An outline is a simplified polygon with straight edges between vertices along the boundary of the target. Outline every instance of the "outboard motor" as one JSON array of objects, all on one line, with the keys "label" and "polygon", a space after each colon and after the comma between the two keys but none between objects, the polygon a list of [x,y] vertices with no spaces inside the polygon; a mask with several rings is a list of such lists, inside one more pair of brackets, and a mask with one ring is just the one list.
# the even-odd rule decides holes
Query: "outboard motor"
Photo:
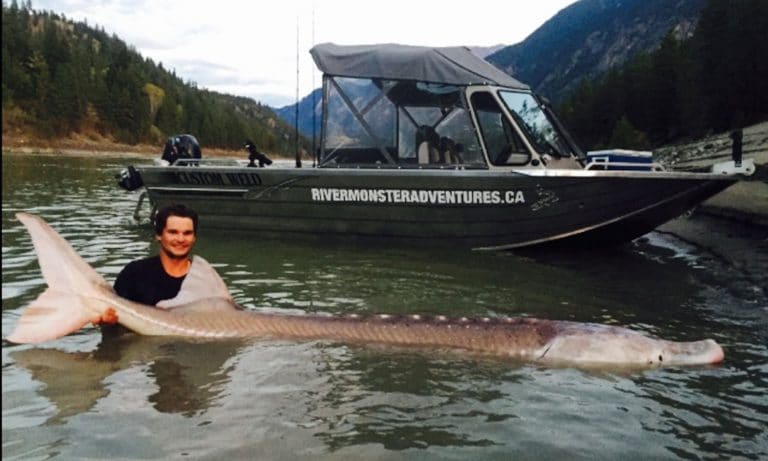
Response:
[{"label": "outboard motor", "polygon": [[128,191],[133,191],[138,189],[143,186],[143,181],[139,173],[133,166],[129,166],[124,169],[118,174],[115,176],[118,180],[118,185]]},{"label": "outboard motor", "polygon": [[[161,158],[166,161],[171,165],[175,164],[178,159],[192,160],[197,160],[201,159],[202,155],[201,149],[198,140],[192,135],[184,134],[168,137],[165,144],[163,153]],[[197,162],[187,162],[184,164],[197,164]]]}]

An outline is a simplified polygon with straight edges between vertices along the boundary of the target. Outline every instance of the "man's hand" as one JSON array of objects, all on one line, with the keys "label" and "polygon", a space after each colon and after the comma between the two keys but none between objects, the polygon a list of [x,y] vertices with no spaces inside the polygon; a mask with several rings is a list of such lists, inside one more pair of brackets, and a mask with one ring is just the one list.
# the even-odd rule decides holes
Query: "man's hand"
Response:
[{"label": "man's hand", "polygon": [[92,319],[91,321],[94,325],[111,324],[116,324],[118,321],[118,317],[116,311],[110,307],[105,310],[101,315]]}]

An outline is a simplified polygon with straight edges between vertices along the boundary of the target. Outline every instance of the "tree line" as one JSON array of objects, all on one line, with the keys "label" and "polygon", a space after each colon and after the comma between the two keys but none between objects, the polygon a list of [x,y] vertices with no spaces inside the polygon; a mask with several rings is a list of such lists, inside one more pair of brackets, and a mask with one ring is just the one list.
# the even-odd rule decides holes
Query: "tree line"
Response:
[{"label": "tree line", "polygon": [[2,6],[2,103],[4,123],[17,123],[33,129],[39,137],[54,138],[92,128],[104,135],[113,137],[118,141],[130,144],[144,142],[159,143],[172,134],[187,133],[195,135],[203,145],[239,149],[248,138],[261,149],[268,152],[289,153],[295,150],[295,130],[279,119],[271,109],[248,98],[231,96],[197,88],[196,84],[184,81],[172,71],[143,57],[115,35],[110,36],[102,29],[91,27],[85,23],[71,21],[54,13],[33,11],[29,0],[20,5],[14,0],[11,4]]},{"label": "tree line", "polygon": [[614,69],[595,81],[584,81],[559,104],[559,113],[582,146],[588,149],[608,147],[631,148],[650,148],[669,143],[743,127],[768,118],[768,3],[764,0],[710,0],[702,11],[695,32],[688,39],[680,39],[674,30],[670,31],[656,51],[639,55],[620,69]]}]

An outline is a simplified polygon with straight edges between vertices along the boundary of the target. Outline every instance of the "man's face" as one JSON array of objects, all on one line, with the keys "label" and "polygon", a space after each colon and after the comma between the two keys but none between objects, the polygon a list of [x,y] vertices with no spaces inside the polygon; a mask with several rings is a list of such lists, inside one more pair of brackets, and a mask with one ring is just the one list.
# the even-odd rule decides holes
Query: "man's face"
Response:
[{"label": "man's face", "polygon": [[171,258],[179,258],[177,259],[187,258],[196,240],[193,220],[190,218],[175,216],[169,216],[167,220],[166,225],[162,233],[156,237],[161,247],[161,251]]}]

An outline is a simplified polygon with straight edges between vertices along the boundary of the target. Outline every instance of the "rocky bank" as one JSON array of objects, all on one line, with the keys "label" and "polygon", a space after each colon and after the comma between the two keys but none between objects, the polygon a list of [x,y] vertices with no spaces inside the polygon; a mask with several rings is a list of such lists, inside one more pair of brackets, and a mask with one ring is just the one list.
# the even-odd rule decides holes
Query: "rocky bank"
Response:
[{"label": "rocky bank", "polygon": [[[659,227],[657,232],[670,234],[717,257],[730,267],[754,282],[749,286],[765,286],[765,269],[768,265],[768,122],[743,129],[743,159],[752,158],[756,166],[755,174],[745,180],[734,185],[703,203],[690,214],[671,221]],[[707,168],[713,164],[731,159],[732,142],[728,132],[690,143],[665,147],[654,152],[655,159],[670,170],[695,170]]]},{"label": "rocky bank", "polygon": [[[768,121],[743,129],[743,159],[754,159],[756,170],[754,174],[701,204],[695,212],[732,220],[768,229]],[[731,160],[732,140],[727,132],[685,144],[667,146],[654,151],[655,160],[671,170],[692,171],[704,169],[716,163]]]}]

